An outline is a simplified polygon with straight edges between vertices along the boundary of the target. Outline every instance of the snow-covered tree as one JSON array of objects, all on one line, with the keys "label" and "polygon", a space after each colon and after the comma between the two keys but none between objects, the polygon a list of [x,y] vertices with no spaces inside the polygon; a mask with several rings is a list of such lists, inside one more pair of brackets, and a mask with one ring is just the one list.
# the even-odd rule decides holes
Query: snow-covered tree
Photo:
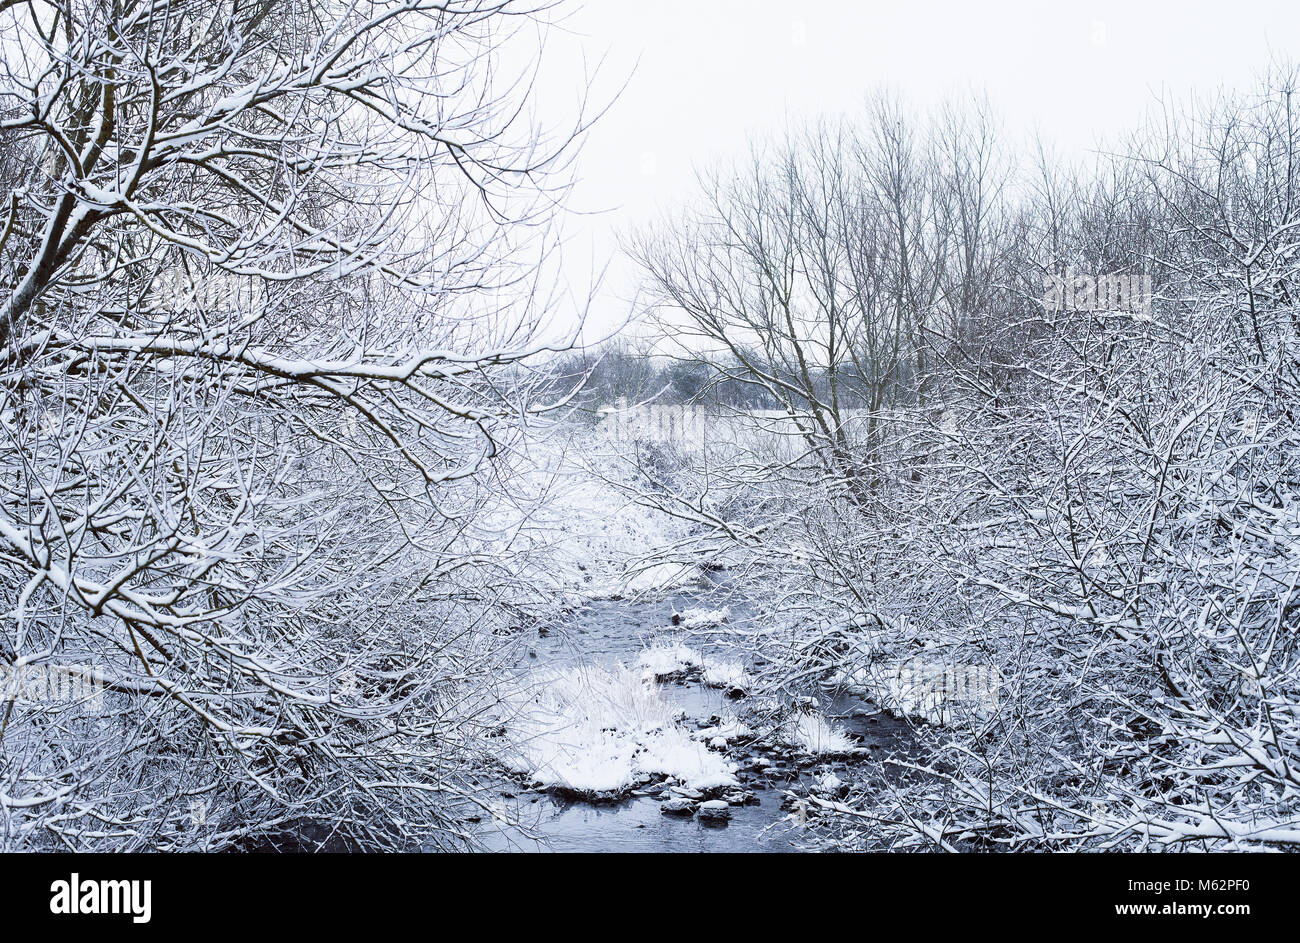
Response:
[{"label": "snow-covered tree", "polygon": [[529,71],[512,74],[500,51],[545,27],[545,7],[479,0],[384,2],[326,0],[6,0],[0,7],[4,220],[0,240],[0,584],[6,601],[0,655],[12,670],[48,662],[82,666],[107,684],[103,712],[7,697],[0,705],[0,844],[216,849],[288,832],[374,845],[462,840],[448,809],[472,798],[456,782],[475,748],[478,684],[499,666],[492,633],[513,604],[496,537],[475,530],[487,463],[534,405],[515,365],[548,344],[538,331],[547,296],[540,279],[557,195],[578,126],[550,140],[526,119]]}]

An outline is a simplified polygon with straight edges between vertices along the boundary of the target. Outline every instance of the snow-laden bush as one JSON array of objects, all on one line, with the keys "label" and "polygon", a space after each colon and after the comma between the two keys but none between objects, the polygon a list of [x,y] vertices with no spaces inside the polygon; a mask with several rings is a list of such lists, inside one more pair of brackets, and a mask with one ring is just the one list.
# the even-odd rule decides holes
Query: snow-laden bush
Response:
[{"label": "snow-laden bush", "polygon": [[[761,660],[761,685],[793,695],[818,683],[850,687],[915,720],[921,751],[885,764],[908,776],[826,805],[820,823],[849,844],[1037,848],[1243,848],[1300,844],[1300,596],[1300,446],[1296,418],[1300,410],[1300,183],[1293,172],[1300,136],[1291,108],[1297,73],[1271,74],[1261,92],[1160,123],[1160,137],[1135,141],[1132,156],[1102,159],[1093,177],[1068,177],[1044,162],[1018,173],[980,109],[920,126],[888,100],[877,104],[866,125],[814,126],[757,155],[743,173],[706,178],[704,198],[673,231],[648,234],[636,246],[667,326],[711,342],[710,363],[784,404],[801,456],[731,450],[702,456],[663,503],[717,542],[747,554],[755,617],[714,636]],[[1107,272],[1149,278],[1153,296],[1131,304],[1096,303],[1086,289]],[[1081,303],[1057,306],[1044,296],[1044,281],[1067,273],[1086,273]],[[867,406],[869,436],[847,435],[852,408]]]}]

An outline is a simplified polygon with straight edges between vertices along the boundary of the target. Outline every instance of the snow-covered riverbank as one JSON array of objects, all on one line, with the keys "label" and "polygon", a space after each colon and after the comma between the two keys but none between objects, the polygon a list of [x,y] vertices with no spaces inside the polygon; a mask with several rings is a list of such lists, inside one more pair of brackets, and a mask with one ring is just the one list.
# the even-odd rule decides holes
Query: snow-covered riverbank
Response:
[{"label": "snow-covered riverbank", "polygon": [[[877,774],[883,757],[908,750],[911,742],[906,725],[849,696],[834,697],[816,707],[742,695],[734,680],[750,677],[745,666],[722,657],[672,619],[674,613],[697,618],[695,632],[704,629],[704,601],[720,616],[726,588],[705,584],[653,599],[595,600],[541,631],[524,649],[518,687],[506,700],[500,759],[506,774],[500,800],[479,825],[483,842],[491,849],[570,850],[791,850],[806,844],[809,796],[834,800],[867,770]],[[730,600],[727,618],[748,619],[744,605]]]}]

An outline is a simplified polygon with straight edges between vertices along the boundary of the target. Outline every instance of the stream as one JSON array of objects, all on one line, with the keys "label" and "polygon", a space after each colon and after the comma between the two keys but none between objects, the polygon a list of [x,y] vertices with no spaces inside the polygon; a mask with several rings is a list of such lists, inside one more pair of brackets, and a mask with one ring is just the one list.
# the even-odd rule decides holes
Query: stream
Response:
[{"label": "stream", "polygon": [[[583,800],[506,782],[501,785],[497,821],[482,824],[479,836],[486,850],[540,852],[789,852],[808,848],[806,830],[791,822],[782,805],[788,791],[831,773],[848,782],[860,777],[854,774],[889,754],[908,751],[912,743],[908,725],[863,700],[843,693],[819,698],[828,721],[861,743],[852,757],[793,756],[793,751],[759,752],[739,747],[727,752],[739,768],[743,789],[753,796],[747,804],[730,806],[726,820],[715,822],[664,813],[659,796],[665,786],[652,784],[617,802]],[[527,671],[550,666],[636,664],[639,655],[656,637],[670,634],[671,614],[693,608],[730,608],[732,623],[747,617],[753,609],[723,584],[713,584],[652,599],[597,600],[563,616],[545,630],[532,630],[522,657]],[[684,724],[702,726],[735,708],[724,692],[695,681],[673,681],[659,684],[661,695],[687,716]],[[707,656],[711,649],[694,638],[688,642]]]}]

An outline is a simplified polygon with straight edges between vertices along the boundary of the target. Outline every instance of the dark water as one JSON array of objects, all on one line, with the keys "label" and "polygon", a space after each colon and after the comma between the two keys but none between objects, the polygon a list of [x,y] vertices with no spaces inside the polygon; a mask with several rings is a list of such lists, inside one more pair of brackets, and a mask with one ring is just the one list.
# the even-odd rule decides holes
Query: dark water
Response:
[{"label": "dark water", "polygon": [[659,802],[648,798],[634,798],[618,804],[597,805],[581,802],[569,802],[547,796],[532,804],[516,801],[514,810],[533,838],[519,828],[493,832],[485,843],[489,851],[614,852],[783,852],[798,850],[799,833],[782,823],[781,796],[776,789],[755,790],[762,804],[733,808],[730,822],[718,825],[704,824],[695,819],[661,814]]},{"label": "dark water", "polygon": [[[624,852],[786,852],[808,849],[810,839],[804,828],[790,822],[781,807],[787,789],[829,769],[846,781],[854,776],[851,767],[878,763],[876,757],[907,749],[910,740],[907,725],[850,696],[838,695],[824,706],[829,720],[862,741],[863,755],[849,760],[787,763],[788,776],[775,778],[741,773],[744,788],[755,795],[758,804],[731,807],[730,821],[718,824],[662,814],[660,801],[639,795],[613,804],[575,801],[540,792],[518,792],[514,786],[504,785],[497,811],[508,824],[485,825],[480,836],[487,851]],[[732,624],[751,617],[751,609],[723,585],[713,585],[655,600],[610,600],[594,602],[561,618],[528,640],[522,658],[525,666],[635,663],[641,651],[654,641],[681,631],[671,627],[671,614],[691,608],[730,608]],[[693,719],[706,719],[735,707],[721,691],[693,683],[661,685],[662,696]],[[707,654],[711,648],[693,637],[686,643]],[[744,757],[732,756],[744,768]]]}]

